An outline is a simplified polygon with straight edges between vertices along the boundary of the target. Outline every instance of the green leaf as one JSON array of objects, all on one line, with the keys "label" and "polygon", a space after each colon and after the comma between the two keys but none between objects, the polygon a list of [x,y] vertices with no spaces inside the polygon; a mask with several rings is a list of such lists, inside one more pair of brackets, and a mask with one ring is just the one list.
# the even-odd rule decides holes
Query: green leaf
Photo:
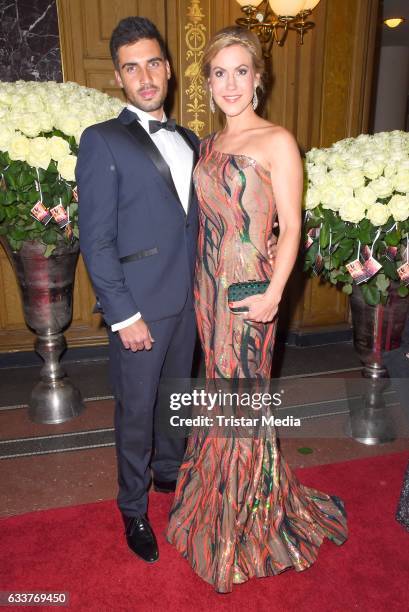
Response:
[{"label": "green leaf", "polygon": [[349,238],[342,241],[337,250],[333,253],[334,263],[336,260],[338,266],[345,262],[349,261],[349,259],[353,253],[356,247],[355,241]]},{"label": "green leaf", "polygon": [[384,257],[380,259],[380,263],[382,264],[384,274],[390,279],[392,280],[396,280],[400,279],[396,271],[396,264],[385,257]]},{"label": "green leaf", "polygon": [[320,245],[322,249],[324,249],[328,246],[329,242],[329,226],[325,223],[323,223],[321,227],[319,238]]},{"label": "green leaf", "polygon": [[17,183],[19,188],[22,189],[33,183],[31,175],[29,172],[24,171],[18,176]]},{"label": "green leaf", "polygon": [[400,243],[401,236],[400,232],[396,230],[393,230],[385,235],[385,241],[387,245],[392,246],[396,246]]},{"label": "green leaf", "polygon": [[56,163],[52,160],[50,164],[47,169],[47,173],[52,174],[58,174],[58,171]]},{"label": "green leaf", "polygon": [[8,235],[8,240],[10,245],[12,249],[17,251],[21,248],[22,244],[22,242],[14,240],[14,239],[9,236]]},{"label": "green leaf", "polygon": [[56,245],[58,235],[56,230],[52,228],[48,228],[44,233],[42,237],[42,241],[47,245]]},{"label": "green leaf", "polygon": [[378,288],[374,285],[364,284],[362,287],[362,293],[365,300],[369,305],[375,306],[379,304],[381,299],[381,294]]},{"label": "green leaf", "polygon": [[352,293],[352,284],[348,283],[346,283],[342,288],[342,292],[346,294],[347,295],[351,295]]},{"label": "green leaf", "polygon": [[6,216],[4,208],[1,205],[0,207],[0,223],[4,220]]},{"label": "green leaf", "polygon": [[16,226],[12,229],[10,230],[9,235],[13,240],[19,241],[23,241],[26,237],[26,231]]},{"label": "green leaf", "polygon": [[55,250],[56,246],[57,245],[52,244],[48,244],[45,250],[44,255],[44,256],[48,258],[52,253]]},{"label": "green leaf", "polygon": [[7,180],[8,186],[15,190],[18,189],[17,180],[17,178],[12,175],[13,174],[7,173]]},{"label": "green leaf", "polygon": [[400,285],[398,289],[398,295],[403,298],[407,297],[409,294],[409,289],[407,286],[401,285]]},{"label": "green leaf", "polygon": [[9,190],[5,195],[5,197],[4,204],[8,206],[9,205],[15,203],[17,200],[17,195],[15,191]]},{"label": "green leaf", "polygon": [[4,209],[7,219],[10,220],[14,219],[18,216],[18,212],[17,208],[9,206],[8,206],[4,208]]},{"label": "green leaf", "polygon": [[362,244],[369,244],[371,241],[371,236],[370,229],[368,228],[362,228],[359,230],[358,237]]},{"label": "green leaf", "polygon": [[376,285],[378,289],[382,292],[386,292],[386,291],[390,285],[390,280],[386,277],[384,273],[378,273],[377,277],[376,278]]}]

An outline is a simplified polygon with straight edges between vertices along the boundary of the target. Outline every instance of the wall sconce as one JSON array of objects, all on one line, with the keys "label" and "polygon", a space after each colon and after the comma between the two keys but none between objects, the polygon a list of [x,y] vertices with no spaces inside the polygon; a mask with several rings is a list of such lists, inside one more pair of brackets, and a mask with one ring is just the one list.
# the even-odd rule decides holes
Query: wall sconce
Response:
[{"label": "wall sconce", "polygon": [[316,25],[312,21],[305,21],[320,0],[236,0],[243,10],[245,17],[237,18],[236,22],[239,26],[244,27],[253,31],[257,34],[263,47],[264,54],[267,58],[270,54],[274,40],[279,46],[283,45],[289,30],[296,30],[300,38],[300,44],[303,44],[304,33]]},{"label": "wall sconce", "polygon": [[396,17],[398,18],[391,18],[385,19],[383,23],[388,27],[392,29],[397,27],[402,24],[405,20],[405,19],[401,17]]}]

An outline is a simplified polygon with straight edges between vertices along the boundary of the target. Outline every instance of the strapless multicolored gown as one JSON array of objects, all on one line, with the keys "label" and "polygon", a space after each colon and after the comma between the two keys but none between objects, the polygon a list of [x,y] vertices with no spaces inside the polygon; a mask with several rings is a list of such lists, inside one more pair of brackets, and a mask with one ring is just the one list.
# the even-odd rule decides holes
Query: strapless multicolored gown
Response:
[{"label": "strapless multicolored gown", "polygon": [[[265,427],[261,437],[217,437],[204,430],[195,430],[189,438],[184,459],[180,470],[166,538],[188,561],[196,573],[220,592],[230,592],[234,583],[242,583],[250,578],[275,575],[289,568],[304,570],[314,563],[324,536],[341,545],[347,538],[346,514],[341,500],[300,484],[280,453],[274,427]],[[213,149],[214,135],[202,142],[201,154],[194,176],[199,202],[200,223],[195,288],[197,323],[205,358],[207,378],[269,378],[272,364],[275,329],[275,324],[262,324],[245,321],[245,315],[232,314],[227,307],[227,287],[233,282],[269,279],[272,272],[267,257],[267,242],[276,214],[276,209],[269,171],[253,159],[244,155],[224,154]]]}]

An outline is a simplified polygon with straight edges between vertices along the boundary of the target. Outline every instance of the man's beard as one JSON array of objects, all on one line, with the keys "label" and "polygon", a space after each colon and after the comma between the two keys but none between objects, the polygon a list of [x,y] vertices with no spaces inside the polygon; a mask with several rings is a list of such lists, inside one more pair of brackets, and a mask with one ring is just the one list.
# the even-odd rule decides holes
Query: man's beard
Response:
[{"label": "man's beard", "polygon": [[166,98],[167,92],[163,92],[159,99],[150,100],[146,100],[146,101],[139,97],[136,97],[131,91],[128,95],[128,92],[125,92],[128,102],[137,108],[143,111],[148,113],[156,111],[163,107]]}]

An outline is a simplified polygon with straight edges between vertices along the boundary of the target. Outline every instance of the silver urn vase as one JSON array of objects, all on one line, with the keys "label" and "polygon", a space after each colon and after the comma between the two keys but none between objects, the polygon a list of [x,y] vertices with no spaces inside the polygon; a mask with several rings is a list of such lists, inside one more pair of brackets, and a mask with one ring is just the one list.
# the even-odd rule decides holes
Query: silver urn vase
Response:
[{"label": "silver urn vase", "polygon": [[33,389],[29,402],[29,416],[34,422],[52,424],[62,423],[80,414],[85,407],[79,391],[67,376],[60,362],[60,358],[67,346],[63,332],[70,324],[72,317],[73,287],[76,267],[79,251],[79,245],[77,241],[71,246],[62,241],[48,258],[44,256],[44,245],[35,241],[26,241],[19,251],[13,251],[7,241],[2,241],[14,269],[20,289],[26,325],[36,333],[35,349],[45,362],[40,373],[40,380]]},{"label": "silver urn vase", "polygon": [[[362,375],[365,380],[361,382],[360,388],[365,390],[360,398],[358,393],[349,393],[350,401],[350,433],[355,440],[368,445],[393,441],[397,437],[392,417],[385,403],[385,394],[390,388],[388,373],[383,360],[383,353],[399,347],[409,308],[409,298],[400,298],[395,287],[391,286],[387,305],[372,306],[366,303],[359,286],[354,286],[350,299],[353,328],[354,347],[363,365]],[[354,386],[353,380],[350,385]]]}]

